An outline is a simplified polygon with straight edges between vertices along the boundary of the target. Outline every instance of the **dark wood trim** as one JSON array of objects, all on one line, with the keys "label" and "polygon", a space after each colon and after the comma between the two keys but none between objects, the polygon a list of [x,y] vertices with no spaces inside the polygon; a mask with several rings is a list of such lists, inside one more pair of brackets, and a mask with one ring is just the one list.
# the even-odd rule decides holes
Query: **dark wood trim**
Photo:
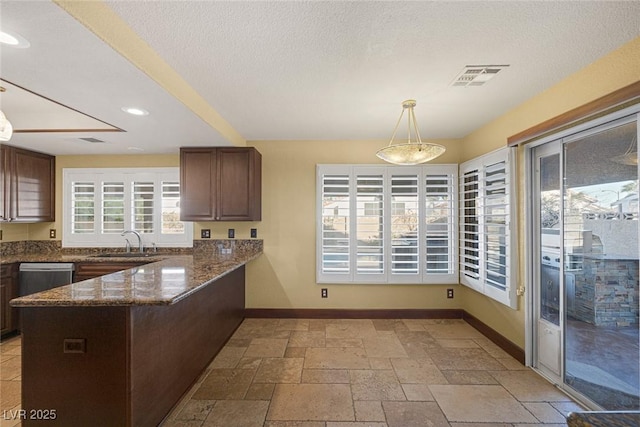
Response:
[{"label": "dark wood trim", "polygon": [[49,130],[45,129],[41,130],[28,130],[14,129],[13,133],[18,133],[59,132],[126,132],[126,131],[116,126],[90,115],[49,98],[3,78],[1,80],[24,91],[28,92],[43,99],[72,111],[90,118],[111,127],[113,129],[81,129],[71,130],[67,129],[53,130]]},{"label": "dark wood trim", "polygon": [[257,309],[245,309],[245,318],[296,318],[319,319],[463,319],[463,310],[457,309]]},{"label": "dark wood trim", "polygon": [[245,318],[296,318],[319,319],[463,319],[510,355],[524,365],[525,361],[525,351],[521,348],[475,317],[462,309],[271,309],[245,308]]},{"label": "dark wood trim", "polygon": [[538,124],[528,129],[511,136],[507,140],[509,146],[515,146],[547,135],[553,132],[557,132],[570,125],[575,126],[579,122],[593,119],[597,117],[611,113],[615,109],[620,109],[640,102],[640,81],[638,81],[595,100]]},{"label": "dark wood trim", "polygon": [[471,314],[465,311],[464,310],[463,320],[464,320],[480,332],[506,352],[524,365],[525,363],[525,351],[514,343],[506,338]]}]

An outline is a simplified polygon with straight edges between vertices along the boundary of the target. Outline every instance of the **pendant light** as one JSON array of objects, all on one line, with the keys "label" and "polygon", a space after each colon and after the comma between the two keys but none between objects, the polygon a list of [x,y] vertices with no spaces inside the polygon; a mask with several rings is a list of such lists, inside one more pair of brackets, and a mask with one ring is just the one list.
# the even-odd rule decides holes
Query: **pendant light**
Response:
[{"label": "pendant light", "polygon": [[[431,143],[422,142],[415,118],[414,108],[416,105],[416,100],[407,100],[402,103],[403,109],[395,127],[389,145],[376,153],[376,156],[387,162],[399,165],[414,165],[427,162],[436,158],[444,153],[446,149],[442,145]],[[394,140],[405,110],[407,110],[407,121],[408,129],[407,142],[394,144]],[[415,134],[417,141],[411,141],[411,135],[412,129]]]},{"label": "pendant light", "polygon": [[[11,137],[13,132],[13,128],[11,124],[6,117],[0,109],[0,142],[4,142],[9,141]],[[0,93],[7,91],[4,87],[0,86]]]},{"label": "pendant light", "polygon": [[6,117],[0,109],[0,142],[4,142],[9,141],[11,137],[13,132],[13,128],[11,124]]}]

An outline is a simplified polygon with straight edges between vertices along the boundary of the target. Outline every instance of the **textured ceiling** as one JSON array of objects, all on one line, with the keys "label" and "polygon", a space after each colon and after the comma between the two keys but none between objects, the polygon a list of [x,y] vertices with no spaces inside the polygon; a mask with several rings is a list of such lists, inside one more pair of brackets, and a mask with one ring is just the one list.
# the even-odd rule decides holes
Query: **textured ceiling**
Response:
[{"label": "textured ceiling", "polygon": [[[369,2],[334,2],[114,1],[105,3],[246,140],[311,139],[315,140],[388,139],[401,109],[401,102],[409,97],[417,100],[416,114],[423,138],[460,138],[640,35],[640,2],[525,2]],[[143,146],[147,152],[176,152],[179,145],[224,144],[219,134],[151,79],[154,70],[140,71],[54,4],[43,2],[1,2],[1,22],[31,40],[32,48],[8,54],[2,47],[2,77],[140,136],[135,141],[115,143],[113,150],[127,144]],[[453,87],[449,85],[465,65],[510,65],[482,87]],[[133,118],[121,117],[120,106],[125,101],[143,106],[153,113],[145,119],[154,124],[143,128]],[[168,132],[167,122],[178,128]]]}]

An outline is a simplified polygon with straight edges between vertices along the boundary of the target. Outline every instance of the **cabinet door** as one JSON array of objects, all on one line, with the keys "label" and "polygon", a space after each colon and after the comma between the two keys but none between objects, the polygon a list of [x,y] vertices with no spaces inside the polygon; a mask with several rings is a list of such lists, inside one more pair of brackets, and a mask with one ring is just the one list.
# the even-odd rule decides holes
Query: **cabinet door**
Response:
[{"label": "cabinet door", "polygon": [[11,298],[10,295],[10,287],[8,283],[3,279],[0,283],[0,334],[4,334],[10,331],[10,309],[9,302]]},{"label": "cabinet door", "polygon": [[215,211],[216,189],[214,182],[216,159],[216,151],[212,148],[181,148],[180,157],[181,161],[180,170],[181,177],[180,184],[181,212],[181,219],[186,221],[211,220],[215,219]]},{"label": "cabinet door", "polygon": [[49,222],[55,220],[55,158],[48,155],[15,148],[12,148],[10,162],[10,213],[11,221],[24,222]]},{"label": "cabinet door", "polygon": [[13,263],[8,265],[2,265],[0,269],[0,334],[3,335],[14,331],[18,327],[17,320],[17,309],[11,308],[9,304],[10,300],[18,296],[18,283],[16,274],[17,270],[16,266]]},{"label": "cabinet door", "polygon": [[253,220],[257,221],[261,219],[261,157],[259,152],[253,148],[219,148],[218,153],[218,170],[217,179],[218,191],[217,220],[236,221],[248,221]]},{"label": "cabinet door", "polygon": [[80,281],[98,277],[109,274],[137,267],[146,264],[146,262],[84,262],[75,264],[74,283]]}]

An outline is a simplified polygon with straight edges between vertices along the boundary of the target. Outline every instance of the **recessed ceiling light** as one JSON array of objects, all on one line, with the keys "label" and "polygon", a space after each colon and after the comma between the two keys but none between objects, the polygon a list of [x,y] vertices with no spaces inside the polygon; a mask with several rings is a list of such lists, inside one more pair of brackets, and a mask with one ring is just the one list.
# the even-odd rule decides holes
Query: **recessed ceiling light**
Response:
[{"label": "recessed ceiling light", "polygon": [[122,111],[123,111],[129,114],[139,116],[143,116],[150,115],[148,111],[144,109],[136,107],[122,107]]},{"label": "recessed ceiling light", "polygon": [[14,32],[4,30],[0,32],[0,43],[9,46],[17,48],[27,48],[31,45],[25,38]]}]

